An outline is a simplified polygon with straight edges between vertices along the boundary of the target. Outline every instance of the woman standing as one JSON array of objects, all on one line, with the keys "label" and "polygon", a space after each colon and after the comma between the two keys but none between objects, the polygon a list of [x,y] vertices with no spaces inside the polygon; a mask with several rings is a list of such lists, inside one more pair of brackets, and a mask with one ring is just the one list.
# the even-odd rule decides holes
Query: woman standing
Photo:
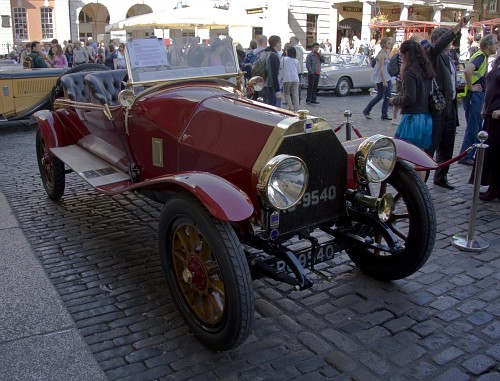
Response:
[{"label": "woman standing", "polygon": [[114,69],[125,69],[126,67],[125,54],[125,44],[120,42],[119,46],[118,51],[114,60]]},{"label": "woman standing", "polygon": [[56,44],[55,47],[52,47],[53,54],[52,59],[49,59],[50,66],[54,68],[61,68],[68,67],[68,61],[66,56],[63,52],[62,48],[60,44]]},{"label": "woman standing", "polygon": [[68,63],[68,67],[72,67],[73,65],[73,46],[72,44],[68,44],[65,50],[65,55]]},{"label": "woman standing", "polygon": [[432,140],[432,117],[430,111],[429,94],[431,90],[432,80],[435,75],[432,64],[419,43],[412,40],[407,40],[401,44],[400,51],[403,61],[403,65],[401,69],[402,89],[402,94],[390,99],[392,104],[401,107],[401,121],[394,136],[412,143],[422,149],[430,147]]},{"label": "woman standing", "polygon": [[371,75],[371,81],[376,84],[377,90],[377,95],[368,104],[363,111],[363,115],[368,119],[371,119],[370,113],[373,107],[383,98],[382,111],[381,120],[392,120],[388,114],[389,99],[391,95],[392,86],[390,74],[388,74],[387,67],[390,61],[389,52],[391,48],[392,42],[389,37],[382,38],[380,43],[381,49],[376,58],[376,63]]},{"label": "woman standing", "polygon": [[486,89],[482,112],[483,121],[483,128],[488,134],[488,138],[485,143],[490,147],[485,150],[485,156],[481,181],[481,185],[487,185],[489,186],[487,191],[479,195],[479,198],[484,201],[491,201],[496,198],[500,199],[500,171],[497,164],[500,163],[500,57],[497,57],[494,62],[492,68],[487,75],[486,80]]},{"label": "woman standing", "polygon": [[299,76],[300,66],[299,62],[296,58],[296,49],[293,47],[289,47],[286,51],[286,55],[281,58],[280,70],[279,75],[283,83],[283,91],[288,110],[297,111],[299,107],[299,89],[300,83]]}]

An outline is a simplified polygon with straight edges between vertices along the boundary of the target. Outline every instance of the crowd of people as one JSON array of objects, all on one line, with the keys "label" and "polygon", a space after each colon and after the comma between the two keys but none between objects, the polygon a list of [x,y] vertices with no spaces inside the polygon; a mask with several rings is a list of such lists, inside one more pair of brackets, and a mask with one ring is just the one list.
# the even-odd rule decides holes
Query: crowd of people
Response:
[{"label": "crowd of people", "polygon": [[112,69],[124,68],[124,44],[113,41],[107,46],[101,41],[99,44],[93,41],[91,36],[86,41],[64,41],[61,45],[57,39],[53,39],[50,43],[42,43],[38,41],[23,43],[19,47],[15,47],[13,51],[9,53],[9,57],[16,62],[23,64],[27,68],[57,68],[72,67],[87,63],[95,63],[104,64]]},{"label": "crowd of people", "polygon": [[[459,99],[462,100],[466,124],[460,153],[472,147],[458,162],[460,164],[473,166],[473,174],[475,170],[475,151],[474,144],[478,142],[477,135],[480,130],[488,131],[489,136],[486,142],[489,146],[486,151],[481,181],[481,185],[488,186],[488,190],[480,193],[479,198],[485,201],[500,199],[500,172],[495,165],[500,158],[500,67],[500,57],[495,59],[489,71],[489,58],[494,57],[498,50],[498,36],[494,34],[487,34],[478,41],[478,49],[473,52],[466,64],[463,73],[466,85],[464,92],[457,91],[458,79],[457,66],[458,58],[452,44],[460,31],[469,22],[469,17],[464,17],[452,28],[434,28],[429,41],[413,37],[394,48],[391,39],[386,37],[381,40],[371,78],[376,87],[377,94],[361,112],[368,119],[372,118],[370,113],[375,105],[383,99],[381,119],[392,120],[398,126],[394,136],[416,145],[441,164],[453,159],[453,151],[458,124]],[[447,189],[454,189],[447,177],[449,166],[442,165],[434,173],[434,184]],[[430,93],[437,88],[444,99],[443,106],[438,109]],[[388,116],[388,105],[393,104],[393,119]],[[392,82],[396,82],[396,96],[391,95]],[[424,180],[428,180],[429,172],[422,174]],[[397,121],[398,109],[401,113],[401,119]],[[398,72],[393,73],[395,66]]]}]

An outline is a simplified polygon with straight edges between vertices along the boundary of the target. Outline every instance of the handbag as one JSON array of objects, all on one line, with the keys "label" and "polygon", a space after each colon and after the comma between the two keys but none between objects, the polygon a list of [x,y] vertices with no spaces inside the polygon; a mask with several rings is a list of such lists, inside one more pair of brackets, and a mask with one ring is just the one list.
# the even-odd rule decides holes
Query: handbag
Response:
[{"label": "handbag", "polygon": [[431,91],[429,94],[429,99],[430,103],[431,111],[435,111],[439,112],[443,111],[446,107],[446,101],[441,91],[440,91],[436,81],[433,77],[431,84]]}]

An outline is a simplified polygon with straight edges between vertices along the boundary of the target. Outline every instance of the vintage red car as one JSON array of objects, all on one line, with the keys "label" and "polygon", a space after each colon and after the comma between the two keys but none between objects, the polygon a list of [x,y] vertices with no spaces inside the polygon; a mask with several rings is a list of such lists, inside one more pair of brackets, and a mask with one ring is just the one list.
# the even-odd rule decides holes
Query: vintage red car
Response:
[{"label": "vintage red car", "polygon": [[64,90],[55,101],[53,110],[38,111],[35,115],[38,127],[36,146],[41,179],[49,198],[58,201],[64,194],[66,173],[74,171],[100,192],[110,196],[132,190],[157,201],[162,211],[159,223],[159,249],[162,267],[176,305],[195,335],[205,344],[217,350],[226,350],[242,343],[250,332],[254,314],[252,279],[265,276],[290,284],[292,289],[301,290],[312,286],[311,278],[331,279],[327,266],[317,267],[345,249],[356,266],[377,279],[391,280],[410,276],[424,264],[433,249],[436,227],[433,203],[426,187],[412,167],[433,167],[436,163],[414,146],[380,135],[341,143],[329,123],[304,112],[294,113],[249,99],[243,92],[234,51],[211,65],[206,61],[190,67],[170,66],[163,48],[152,39],[131,41],[127,47],[127,69],[66,74],[61,79]]}]

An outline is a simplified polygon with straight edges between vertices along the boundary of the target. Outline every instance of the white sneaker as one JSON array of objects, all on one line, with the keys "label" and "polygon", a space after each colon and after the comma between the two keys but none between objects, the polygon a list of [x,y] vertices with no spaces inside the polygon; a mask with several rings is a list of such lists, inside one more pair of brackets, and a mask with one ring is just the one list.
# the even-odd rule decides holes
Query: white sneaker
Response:
[{"label": "white sneaker", "polygon": [[399,120],[395,120],[394,118],[391,122],[392,125],[399,125]]}]

